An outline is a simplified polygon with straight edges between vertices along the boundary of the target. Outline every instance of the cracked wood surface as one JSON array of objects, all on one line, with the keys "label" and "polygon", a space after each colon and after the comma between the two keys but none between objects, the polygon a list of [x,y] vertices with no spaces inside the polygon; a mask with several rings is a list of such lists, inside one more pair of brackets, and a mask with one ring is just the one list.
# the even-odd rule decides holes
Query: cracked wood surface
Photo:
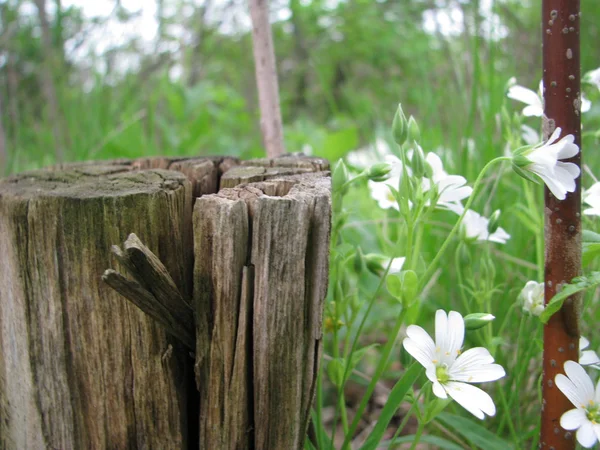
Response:
[{"label": "cracked wood surface", "polygon": [[[218,194],[205,196],[197,201],[194,212],[195,274],[194,296],[198,319],[197,330],[196,374],[201,396],[201,428],[202,448],[231,449],[302,449],[314,393],[321,350],[321,329],[322,309],[327,287],[330,222],[331,211],[329,178],[319,173],[277,178],[221,190]],[[254,407],[245,414],[238,408],[250,394]],[[250,300],[244,293],[244,287],[252,286]],[[249,321],[245,309],[249,303],[251,307]],[[248,284],[248,272],[253,274],[252,284]],[[232,440],[232,430],[239,431]],[[227,233],[232,228],[238,232]]]},{"label": "cracked wood surface", "polygon": [[[0,180],[0,250],[8,263],[0,267],[0,448],[163,448],[258,449],[301,448],[308,422],[321,349],[321,316],[327,285],[330,213],[328,162],[318,158],[285,157],[238,164],[233,158],[149,158],[68,164]],[[188,364],[190,344],[195,346],[195,376],[200,398],[200,411]],[[249,170],[259,176],[239,177]],[[103,274],[106,285],[99,282],[103,270],[112,267]],[[117,247],[132,231],[123,248]]]},{"label": "cracked wood surface", "polygon": [[161,259],[179,286],[189,283],[184,255],[189,252],[191,209],[191,186],[182,174],[158,170],[131,172],[121,166],[94,166],[84,168],[26,173],[0,181],[0,253],[3,257],[0,273],[0,431],[0,447],[8,449],[85,448],[184,448],[187,444],[187,408],[186,361],[178,351],[163,362],[162,356],[171,344],[175,347],[180,346],[156,324],[101,282],[102,271],[111,264],[110,248],[113,243],[122,242],[133,229]]}]

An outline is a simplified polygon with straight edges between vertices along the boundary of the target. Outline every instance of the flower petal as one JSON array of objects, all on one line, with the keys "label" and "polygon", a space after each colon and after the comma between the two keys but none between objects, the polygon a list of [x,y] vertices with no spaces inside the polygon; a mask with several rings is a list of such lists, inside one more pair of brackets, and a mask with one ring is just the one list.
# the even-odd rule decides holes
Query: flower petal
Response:
[{"label": "flower petal", "polygon": [[494,360],[487,349],[480,347],[468,350],[459,356],[450,369],[449,374],[452,380],[457,381],[473,383],[494,381],[505,376],[506,374],[502,366],[496,364],[492,364]]},{"label": "flower petal", "polygon": [[593,424],[589,421],[584,422],[578,430],[576,435],[578,443],[586,448],[591,448],[595,444],[597,440],[597,436],[594,430]]},{"label": "flower petal", "polygon": [[443,387],[437,380],[433,382],[432,386],[432,390],[434,394],[435,395],[439,398],[446,399],[448,396],[445,389]]},{"label": "flower petal", "polygon": [[540,106],[536,105],[531,105],[525,107],[522,112],[524,116],[529,117],[541,117],[543,114],[543,108],[540,104]]},{"label": "flower petal", "polygon": [[444,385],[446,392],[465,409],[480,419],[484,419],[484,413],[490,416],[495,416],[496,409],[492,399],[486,392],[474,386],[465,383],[457,382],[449,382]]},{"label": "flower petal", "polygon": [[573,157],[579,153],[579,148],[574,142],[574,136],[571,134],[563,137],[560,142],[562,144],[561,147],[557,153],[557,159],[565,159]]},{"label": "flower petal", "polygon": [[435,345],[428,333],[420,327],[415,325],[410,325],[407,329],[407,338],[404,339],[403,344],[405,350],[427,369],[428,368],[434,365],[433,360],[435,357]]},{"label": "flower petal", "polygon": [[600,359],[595,351],[591,350],[587,350],[580,353],[579,362],[582,365],[591,365],[600,363]]},{"label": "flower petal", "polygon": [[580,335],[579,346],[580,351],[582,351],[589,346],[590,343],[588,339]]},{"label": "flower petal", "polygon": [[538,94],[531,90],[519,85],[515,85],[511,86],[507,94],[509,98],[534,106],[541,107],[541,102]]},{"label": "flower petal", "polygon": [[560,419],[560,426],[566,430],[573,430],[577,429],[582,426],[583,423],[588,420],[586,412],[584,409],[573,409],[566,412],[562,415]]},{"label": "flower petal", "polygon": [[549,176],[545,173],[541,173],[535,172],[544,182],[553,195],[559,200],[565,200],[567,191],[563,185],[559,182],[553,176]]},{"label": "flower petal", "polygon": [[575,407],[580,408],[585,408],[594,398],[594,387],[590,378],[581,365],[573,361],[567,361],[564,365],[564,369],[567,376],[559,373],[555,378],[555,382],[557,386]]}]

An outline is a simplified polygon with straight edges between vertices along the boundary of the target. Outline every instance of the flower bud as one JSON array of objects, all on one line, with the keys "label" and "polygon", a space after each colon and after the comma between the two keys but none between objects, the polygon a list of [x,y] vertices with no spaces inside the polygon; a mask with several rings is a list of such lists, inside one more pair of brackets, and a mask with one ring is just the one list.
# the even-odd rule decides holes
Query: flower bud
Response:
[{"label": "flower bud", "polygon": [[334,192],[338,192],[344,194],[348,188],[344,188],[345,183],[347,182],[349,177],[347,169],[342,158],[336,164],[333,170],[332,177],[332,188]]},{"label": "flower bud", "polygon": [[474,313],[464,317],[465,330],[466,329],[471,331],[479,329],[492,322],[496,318],[492,314],[486,313]]},{"label": "flower bud", "polygon": [[370,180],[374,181],[379,182],[387,180],[392,169],[391,165],[387,163],[376,163],[367,169],[366,175]]},{"label": "flower bud", "polygon": [[490,236],[491,235],[493,234],[498,230],[499,226],[499,219],[501,214],[501,210],[496,210],[491,216],[488,223],[487,230]]},{"label": "flower bud", "polygon": [[415,148],[412,155],[411,165],[413,170],[413,175],[419,179],[426,175],[426,168],[425,163],[426,165],[425,157],[422,149],[420,145],[416,144]]},{"label": "flower bud", "polygon": [[393,138],[398,145],[402,145],[406,140],[408,136],[408,130],[407,121],[402,109],[400,103],[393,120],[392,129]]},{"label": "flower bud", "polygon": [[353,266],[356,273],[360,275],[365,269],[366,267],[365,259],[360,247],[359,246],[356,250],[355,256],[353,260]]},{"label": "flower bud", "polygon": [[420,130],[416,121],[412,115],[409,118],[407,126],[408,130],[408,140],[416,142],[420,142],[421,137]]},{"label": "flower bud", "polygon": [[383,255],[371,253],[364,256],[365,261],[367,269],[375,275],[379,276],[385,271],[384,263],[390,260]]}]

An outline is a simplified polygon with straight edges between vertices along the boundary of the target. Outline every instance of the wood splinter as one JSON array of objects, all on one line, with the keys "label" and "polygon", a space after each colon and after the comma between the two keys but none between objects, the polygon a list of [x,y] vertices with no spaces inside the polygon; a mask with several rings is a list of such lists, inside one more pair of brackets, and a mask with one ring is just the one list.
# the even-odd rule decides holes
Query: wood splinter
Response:
[{"label": "wood splinter", "polygon": [[133,232],[124,243],[124,251],[117,245],[112,247],[112,251],[120,262],[130,273],[134,280],[130,280],[114,270],[109,269],[104,272],[102,279],[105,283],[124,297],[165,328],[167,332],[177,338],[190,349],[195,349],[195,331],[193,311],[188,301],[185,300],[164,265],[141,241]]}]

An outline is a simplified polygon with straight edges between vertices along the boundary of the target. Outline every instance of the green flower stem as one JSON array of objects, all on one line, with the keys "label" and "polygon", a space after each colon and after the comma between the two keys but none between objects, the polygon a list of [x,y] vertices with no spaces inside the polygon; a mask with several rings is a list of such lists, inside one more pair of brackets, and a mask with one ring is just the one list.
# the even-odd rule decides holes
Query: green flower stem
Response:
[{"label": "green flower stem", "polygon": [[410,448],[410,450],[414,450],[420,440],[422,434],[424,430],[425,425],[423,420],[419,420],[417,431],[415,435],[415,439],[414,439]]},{"label": "green flower stem", "polygon": [[[517,449],[519,447],[519,438],[514,426],[512,418],[510,414],[507,414],[504,416],[507,420],[508,427],[512,438],[515,443]],[[501,389],[497,389],[500,395],[501,401],[504,407],[505,411],[511,411],[506,398],[505,394],[504,389],[500,388]]]},{"label": "green flower stem", "polygon": [[470,309],[469,310],[468,300],[465,292],[464,281],[462,275],[460,260],[460,252],[461,248],[460,246],[465,244],[461,243],[457,249],[455,253],[455,269],[457,274],[457,278],[460,296],[463,306],[465,313],[469,313]]},{"label": "green flower stem", "polygon": [[[347,434],[348,428],[348,421],[346,407],[345,395],[344,390],[342,385],[342,389],[338,389],[338,406],[340,413],[343,431]],[[338,332],[337,327],[335,327],[333,337],[333,346],[332,353],[334,358],[338,359],[340,355],[339,353],[339,349]],[[336,301],[341,301],[341,299],[336,299]]]},{"label": "green flower stem", "polygon": [[314,424],[316,433],[317,439],[318,448],[321,449],[325,448],[324,445],[322,433],[321,434],[323,421],[322,420],[323,399],[322,392],[322,373],[323,369],[321,363],[317,377],[316,396],[315,403],[315,407],[316,423]]},{"label": "green flower stem", "polygon": [[466,213],[472,204],[483,180],[483,178],[487,171],[495,164],[499,162],[508,161],[512,160],[512,157],[502,156],[504,157],[498,157],[488,162],[480,172],[473,186],[473,191],[466,204],[463,212],[457,221],[438,252],[420,281],[419,291],[421,291],[427,283],[435,271],[441,259],[455,234],[457,233]]},{"label": "green flower stem", "polygon": [[[389,336],[388,340],[383,349],[381,357],[374,374],[360,403],[356,411],[354,419],[348,431],[345,436],[345,439],[341,447],[342,450],[346,450],[349,449],[350,442],[355,432],[362,417],[362,415],[373,392],[377,383],[383,374],[387,365],[390,356],[394,347],[398,334],[403,323],[406,313],[406,309],[403,308],[397,319],[392,332]],[[356,335],[359,336],[360,332]]]},{"label": "green flower stem", "polygon": [[411,406],[403,418],[401,422],[389,442],[392,446],[396,439],[400,434],[406,425],[408,421],[411,417],[414,409],[415,413],[415,416],[420,420],[421,415],[418,409],[415,410],[415,408],[418,404],[419,399],[424,391],[426,384],[420,389],[419,393],[412,403]]},{"label": "green flower stem", "polygon": [[[537,273],[538,280],[544,280],[544,243],[543,230],[544,228],[542,220],[536,228],[538,230],[535,234]],[[538,207],[532,190],[530,184],[527,180],[523,180],[524,190],[528,211],[538,211]],[[536,213],[536,217],[540,217]]]}]

